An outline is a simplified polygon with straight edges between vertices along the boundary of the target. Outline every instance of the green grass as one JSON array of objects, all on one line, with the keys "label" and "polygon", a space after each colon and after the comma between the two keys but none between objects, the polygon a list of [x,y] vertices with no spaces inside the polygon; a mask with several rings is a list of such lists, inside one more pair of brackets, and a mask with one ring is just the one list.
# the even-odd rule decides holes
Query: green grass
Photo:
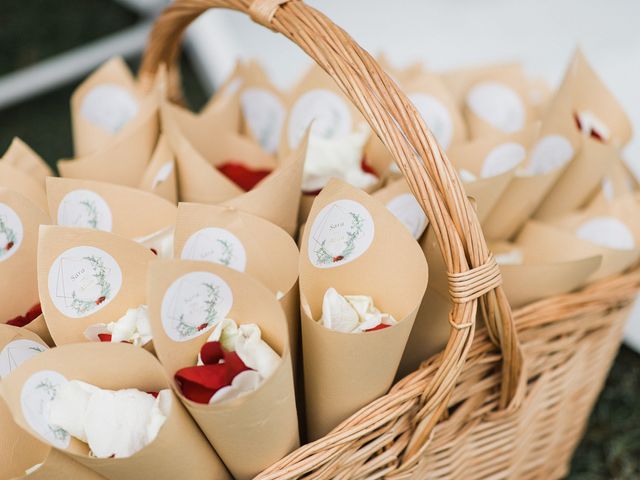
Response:
[{"label": "green grass", "polygon": [[[136,21],[136,17],[110,0],[55,1],[51,0],[0,0],[0,74],[26,66],[36,61],[129,26]],[[605,388],[593,412],[586,434],[575,455],[570,476],[572,480],[598,480],[603,479],[640,480],[640,355],[623,347],[618,355]],[[69,99],[75,85],[70,85],[0,112],[0,153],[5,150],[14,136],[20,136],[50,163],[72,154],[69,108]],[[206,99],[187,63],[183,62],[185,90],[191,107],[198,108]]]}]

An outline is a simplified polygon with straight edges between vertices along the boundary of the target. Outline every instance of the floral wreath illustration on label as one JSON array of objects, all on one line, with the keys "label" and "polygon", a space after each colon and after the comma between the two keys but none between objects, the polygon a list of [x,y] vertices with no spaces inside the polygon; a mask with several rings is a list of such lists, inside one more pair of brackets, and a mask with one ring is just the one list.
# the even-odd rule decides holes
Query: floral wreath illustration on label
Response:
[{"label": "floral wreath illustration on label", "polygon": [[197,231],[191,235],[185,243],[181,253],[181,258],[187,260],[207,261],[223,265],[238,271],[245,271],[246,265],[246,251],[241,241],[229,231],[225,229],[216,227],[208,227]]},{"label": "floral wreath illustration on label", "polygon": [[93,191],[81,189],[82,190],[74,190],[66,194],[59,205],[57,215],[57,221],[59,225],[82,228],[87,228],[111,232],[112,226],[112,216],[111,211],[106,201],[99,195]]},{"label": "floral wreath illustration on label", "polygon": [[23,237],[23,226],[19,216],[17,214],[13,209],[4,203],[0,203],[0,261],[6,260],[18,251]]},{"label": "floral wreath illustration on label", "polygon": [[95,247],[79,246],[66,250],[54,261],[49,271],[48,284],[50,296],[57,309],[66,316],[74,318],[81,318],[93,314],[111,302],[119,292],[122,282],[122,272],[114,258],[104,251]]},{"label": "floral wreath illustration on label", "polygon": [[47,417],[50,407],[50,403],[56,398],[59,387],[66,383],[67,379],[59,373],[54,371],[39,371],[30,376],[24,384],[21,391],[21,405],[23,416],[30,427],[49,443],[58,448],[67,448],[70,442],[70,436],[67,431],[55,425],[50,424]]},{"label": "floral wreath illustration on label", "polygon": [[192,272],[184,275],[173,282],[164,294],[161,307],[161,320],[166,334],[174,341],[187,341],[204,333],[213,327],[228,314],[233,303],[233,296],[231,290],[224,280],[212,273],[206,272]]},{"label": "floral wreath illustration on label", "polygon": [[311,228],[308,243],[308,252],[310,263],[319,268],[329,268],[337,266],[353,261],[365,252],[372,243],[374,236],[374,224],[371,215],[367,209],[359,203],[352,200],[344,199],[335,201],[325,206],[316,217]]}]

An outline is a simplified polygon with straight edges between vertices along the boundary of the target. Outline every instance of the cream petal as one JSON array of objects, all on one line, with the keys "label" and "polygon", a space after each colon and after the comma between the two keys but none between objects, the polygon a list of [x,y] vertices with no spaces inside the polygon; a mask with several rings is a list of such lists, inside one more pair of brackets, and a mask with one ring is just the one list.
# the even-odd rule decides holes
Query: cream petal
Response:
[{"label": "cream petal", "polygon": [[359,322],[359,318],[357,312],[350,303],[333,288],[329,288],[325,293],[323,300],[323,305],[321,322],[327,328],[338,331],[347,333],[353,331],[357,326]]},{"label": "cream petal", "polygon": [[255,370],[265,379],[271,375],[279,365],[280,359],[279,355],[262,339],[260,330],[258,326],[254,324],[244,324],[239,327],[239,334],[236,339],[235,350],[238,355],[247,366]]},{"label": "cream petal", "polygon": [[87,441],[84,427],[89,401],[92,395],[100,390],[96,387],[81,381],[74,380],[66,383],[59,388],[56,397],[50,404],[49,418],[49,422],[62,428],[71,435],[83,441]]},{"label": "cream petal", "polygon": [[232,384],[217,391],[211,398],[209,402],[210,405],[219,403],[243,396],[256,390],[260,385],[263,380],[262,376],[257,371],[249,370],[240,373],[234,377]]}]

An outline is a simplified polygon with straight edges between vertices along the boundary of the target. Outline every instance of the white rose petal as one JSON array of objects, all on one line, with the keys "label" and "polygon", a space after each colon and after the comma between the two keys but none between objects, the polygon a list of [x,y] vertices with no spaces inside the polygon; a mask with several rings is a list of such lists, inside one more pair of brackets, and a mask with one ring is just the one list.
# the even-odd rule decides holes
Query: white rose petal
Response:
[{"label": "white rose petal", "polygon": [[349,302],[334,289],[331,288],[326,291],[323,299],[322,314],[321,322],[327,328],[338,331],[347,333],[353,331],[357,326],[359,322],[359,317],[357,312]]},{"label": "white rose petal", "polygon": [[244,324],[239,326],[239,334],[236,338],[235,351],[246,366],[258,372],[262,378],[266,379],[275,371],[279,364],[280,360],[279,356],[265,341],[261,339],[261,332],[258,326],[254,324]]},{"label": "white rose petal", "polygon": [[122,342],[130,342],[137,346],[143,346],[152,340],[151,330],[148,315],[148,307],[145,305],[138,306],[140,307],[128,309],[125,315],[115,322],[112,322],[106,326],[112,335],[111,341],[115,343]]},{"label": "white rose petal", "polygon": [[60,386],[56,397],[50,404],[49,420],[51,424],[56,425],[64,429],[71,435],[85,442],[87,441],[84,426],[89,401],[92,395],[98,392],[99,388],[81,381],[70,381]]},{"label": "white rose petal", "polygon": [[213,395],[209,401],[210,405],[219,403],[243,396],[258,389],[262,381],[262,376],[256,371],[252,370],[248,370],[240,373],[233,378],[231,385],[222,388]]},{"label": "white rose petal", "polygon": [[358,188],[365,188],[375,184],[378,180],[376,176],[362,170],[361,165],[364,149],[371,132],[365,127],[364,129],[335,138],[324,138],[315,134],[310,135],[303,175],[302,190],[308,192],[319,190],[324,187],[330,178],[339,178]]}]

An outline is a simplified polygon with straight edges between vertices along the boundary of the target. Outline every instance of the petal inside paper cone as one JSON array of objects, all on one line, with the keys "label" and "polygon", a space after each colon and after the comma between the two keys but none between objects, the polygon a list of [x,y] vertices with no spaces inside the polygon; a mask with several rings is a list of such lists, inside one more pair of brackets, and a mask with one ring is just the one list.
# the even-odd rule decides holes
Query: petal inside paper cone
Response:
[{"label": "petal inside paper cone", "polygon": [[40,303],[37,303],[29,309],[29,311],[24,315],[18,316],[6,322],[9,326],[10,325],[18,327],[23,327],[27,325],[40,315],[42,312]]},{"label": "petal inside paper cone", "polygon": [[219,171],[245,191],[250,191],[262,180],[271,173],[271,170],[263,169],[252,169],[236,161],[229,161],[217,167]]}]

